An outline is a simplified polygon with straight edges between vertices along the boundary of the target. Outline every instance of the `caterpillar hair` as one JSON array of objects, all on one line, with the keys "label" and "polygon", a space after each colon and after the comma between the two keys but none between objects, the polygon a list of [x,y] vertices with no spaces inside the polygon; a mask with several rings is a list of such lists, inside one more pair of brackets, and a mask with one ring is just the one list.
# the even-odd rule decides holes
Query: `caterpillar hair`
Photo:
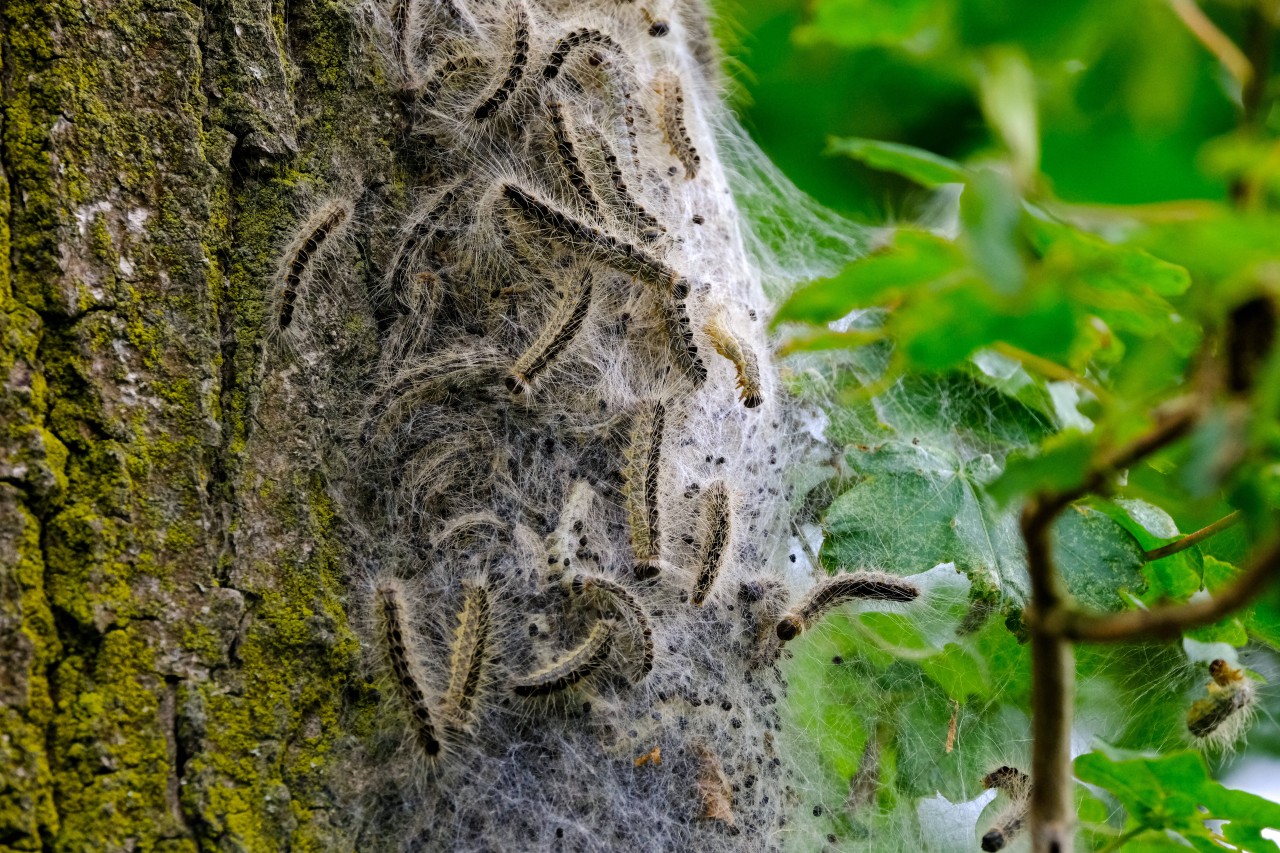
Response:
[{"label": "caterpillar hair", "polygon": [[537,378],[568,346],[579,332],[589,311],[592,291],[592,277],[589,269],[584,269],[581,279],[575,287],[567,289],[555,314],[539,336],[517,360],[505,382],[508,389],[514,394],[529,394]]},{"label": "caterpillar hair", "polygon": [[812,626],[829,610],[851,600],[864,599],[898,602],[909,602],[918,597],[919,591],[916,586],[900,578],[881,573],[858,572],[828,577],[819,582],[807,595],[798,607],[779,621],[776,630],[778,638],[783,642],[790,641]]},{"label": "caterpillar hair", "polygon": [[684,167],[686,179],[693,179],[697,174],[701,162],[700,156],[693,145],[685,123],[683,90],[678,76],[672,70],[663,70],[657,77],[656,84],[661,102],[660,110],[662,131],[671,151]]},{"label": "caterpillar hair", "polygon": [[669,266],[640,249],[575,218],[538,198],[522,187],[509,183],[502,186],[502,194],[520,216],[532,225],[539,227],[589,253],[601,261],[645,282],[656,286],[679,300],[688,294],[688,282]]},{"label": "caterpillar hair", "polygon": [[451,644],[450,673],[442,703],[445,715],[456,725],[464,729],[470,726],[482,681],[483,670],[486,666],[491,636],[489,591],[483,583],[469,583],[464,586],[463,604],[457,618],[457,623]]},{"label": "caterpillar hair", "polygon": [[428,761],[438,758],[442,747],[431,706],[427,697],[423,668],[412,640],[409,612],[401,582],[394,579],[385,579],[379,583],[375,593],[375,604],[378,620],[378,635],[389,662],[394,689],[411,715],[414,743]]},{"label": "caterpillar hair", "polygon": [[528,15],[522,3],[516,5],[515,16],[515,27],[511,59],[506,74],[495,90],[474,109],[473,116],[476,121],[485,121],[505,104],[517,87],[525,72],[529,53],[529,32]]},{"label": "caterpillar hair", "polygon": [[321,206],[304,224],[287,255],[288,259],[283,278],[283,286],[276,315],[277,325],[280,330],[288,329],[293,320],[297,297],[304,281],[310,270],[312,261],[321,251],[327,240],[341,230],[349,221],[353,211],[350,203],[341,199],[334,199]]},{"label": "caterpillar hair", "polygon": [[579,573],[566,578],[568,590],[572,595],[589,599],[608,616],[610,610],[616,610],[628,623],[639,658],[632,681],[638,683],[646,678],[653,669],[655,655],[652,631],[648,616],[631,591],[622,585],[606,577],[592,574]]},{"label": "caterpillar hair", "polygon": [[623,473],[624,481],[624,492],[632,546],[636,561],[633,574],[639,579],[652,578],[660,572],[660,516],[658,492],[664,430],[666,423],[666,409],[663,401],[656,401],[652,407],[637,414],[632,426]]},{"label": "caterpillar hair", "polygon": [[596,671],[608,655],[613,626],[609,620],[601,619],[594,623],[583,642],[549,665],[512,681],[511,687],[516,696],[527,697],[547,696],[572,686]]},{"label": "caterpillar hair", "polygon": [[404,294],[409,288],[407,283],[413,267],[418,262],[417,253],[420,246],[427,244],[441,226],[441,222],[456,202],[458,197],[458,187],[454,185],[448,187],[435,198],[407,230],[401,240],[400,247],[393,260],[386,281],[386,286],[391,293],[402,299]]},{"label": "caterpillar hair", "polygon": [[419,102],[426,107],[434,104],[445,82],[454,75],[481,67],[483,63],[478,57],[470,55],[463,55],[450,58],[438,66],[424,85],[419,95]]},{"label": "caterpillar hair", "polygon": [[760,373],[755,353],[747,346],[743,344],[723,322],[721,317],[717,316],[705,325],[704,329],[716,352],[733,364],[737,374],[737,387],[740,392],[739,398],[746,408],[757,408],[763,401]]},{"label": "caterpillar hair", "polygon": [[717,480],[709,486],[705,492],[702,503],[703,536],[698,558],[698,572],[691,599],[694,606],[701,607],[707,599],[713,588],[729,550],[731,529],[731,509],[729,492],[724,482]]}]

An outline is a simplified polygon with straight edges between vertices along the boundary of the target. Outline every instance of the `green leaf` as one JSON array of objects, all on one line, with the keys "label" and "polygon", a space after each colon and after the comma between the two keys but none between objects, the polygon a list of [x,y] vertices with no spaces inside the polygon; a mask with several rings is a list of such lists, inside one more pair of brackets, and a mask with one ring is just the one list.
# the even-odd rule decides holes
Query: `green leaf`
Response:
[{"label": "green leaf", "polygon": [[1074,506],[1064,511],[1055,524],[1053,531],[1054,556],[1065,583],[1076,598],[1092,608],[1102,610],[1118,610],[1124,602],[1119,594],[1121,590],[1139,594],[1146,589],[1146,580],[1143,574],[1143,551],[1131,534],[1105,514],[1086,506]]},{"label": "green leaf", "polygon": [[961,241],[966,247],[975,268],[981,272],[993,290],[1005,296],[1016,294],[1022,287],[1025,276],[1025,267],[1020,249],[1019,225],[1022,218],[1022,205],[1016,189],[1007,177],[992,169],[978,169],[962,193],[960,210],[963,229]]},{"label": "green leaf", "polygon": [[828,142],[826,153],[844,155],[877,169],[898,174],[928,188],[933,188],[943,184],[967,182],[969,176],[964,167],[954,161],[923,149],[897,143],[850,137],[840,138],[833,137]]}]

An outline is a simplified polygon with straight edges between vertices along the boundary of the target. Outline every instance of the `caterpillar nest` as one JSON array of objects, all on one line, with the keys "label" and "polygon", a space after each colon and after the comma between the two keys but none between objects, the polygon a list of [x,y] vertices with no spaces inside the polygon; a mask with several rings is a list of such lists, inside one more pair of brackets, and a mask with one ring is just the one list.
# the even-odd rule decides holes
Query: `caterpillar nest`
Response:
[{"label": "caterpillar nest", "polygon": [[769,309],[758,243],[743,232],[719,149],[729,122],[719,102],[716,55],[697,1],[397,0],[361,9],[404,104],[403,168],[417,187],[399,208],[370,188],[324,204],[299,224],[285,252],[270,333],[287,331],[302,364],[323,382],[354,372],[346,365],[325,367],[325,342],[353,311],[366,310],[377,339],[360,374],[333,395],[349,408],[333,486],[365,577],[363,643],[382,699],[376,731],[341,759],[360,849],[721,850],[784,848],[795,772],[777,748],[786,683],[777,662],[787,601],[797,633],[852,596],[909,602],[916,589],[880,575],[841,576],[805,593],[810,580],[786,572],[791,493],[786,473],[800,428],[779,387],[765,332]]}]

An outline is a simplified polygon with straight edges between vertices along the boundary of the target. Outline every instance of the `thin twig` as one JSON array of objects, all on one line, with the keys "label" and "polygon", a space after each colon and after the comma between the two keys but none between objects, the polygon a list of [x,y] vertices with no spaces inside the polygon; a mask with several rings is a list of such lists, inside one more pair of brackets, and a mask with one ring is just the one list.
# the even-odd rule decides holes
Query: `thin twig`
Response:
[{"label": "thin twig", "polygon": [[1246,605],[1280,574],[1280,540],[1254,555],[1249,565],[1232,583],[1216,592],[1212,598],[1183,604],[1162,606],[1148,610],[1132,611],[1105,615],[1075,612],[1063,610],[1056,614],[1056,624],[1048,624],[1044,627],[1069,640],[1106,643],[1149,640],[1172,639],[1188,630],[1217,622]]},{"label": "thin twig", "polygon": [[1183,551],[1214,535],[1235,525],[1242,517],[1240,511],[1236,511],[1194,532],[1165,545],[1146,551],[1143,556],[1144,561],[1149,562],[1163,558]]}]

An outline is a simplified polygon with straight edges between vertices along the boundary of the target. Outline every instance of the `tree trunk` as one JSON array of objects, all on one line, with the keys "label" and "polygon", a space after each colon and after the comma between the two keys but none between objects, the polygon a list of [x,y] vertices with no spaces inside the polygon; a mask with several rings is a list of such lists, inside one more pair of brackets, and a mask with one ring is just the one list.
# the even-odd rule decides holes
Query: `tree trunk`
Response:
[{"label": "tree trunk", "polygon": [[782,688],[771,631],[784,602],[786,417],[765,347],[766,300],[748,260],[714,137],[722,116],[704,13],[691,0],[583,3],[554,0],[412,0],[354,9],[334,0],[214,0],[192,4],[10,0],[3,13],[3,199],[0,340],[0,849],[757,849],[778,846],[789,798],[776,736]]}]

